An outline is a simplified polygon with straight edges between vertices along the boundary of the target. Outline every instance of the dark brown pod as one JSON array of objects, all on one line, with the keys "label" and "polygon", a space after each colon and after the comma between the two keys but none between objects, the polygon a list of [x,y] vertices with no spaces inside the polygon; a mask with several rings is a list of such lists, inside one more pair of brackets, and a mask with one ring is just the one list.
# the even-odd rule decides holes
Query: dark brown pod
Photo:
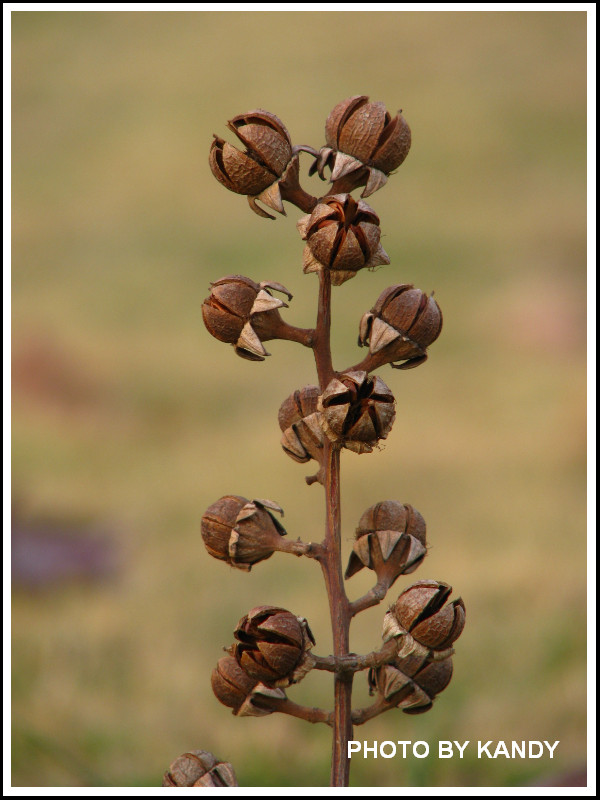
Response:
[{"label": "dark brown pod", "polygon": [[347,371],[330,382],[319,399],[319,409],[322,413],[320,419],[325,433],[331,441],[359,453],[370,452],[379,440],[386,438],[391,429],[395,416],[395,401],[390,389],[378,376],[370,376],[364,371]]},{"label": "dark brown pod", "polygon": [[287,532],[270,511],[283,512],[278,505],[268,500],[248,500],[244,497],[228,495],[221,498],[209,507],[203,516],[201,526],[202,537],[207,550],[212,556],[244,571],[249,571],[253,565],[270,557],[279,547],[281,538]]},{"label": "dark brown pod", "polygon": [[278,700],[285,699],[285,694],[282,689],[269,687],[250,677],[238,664],[235,658],[231,656],[226,656],[220,659],[211,676],[211,683],[215,696],[223,705],[232,708],[232,713],[237,716],[264,716],[273,712],[276,708]]},{"label": "dark brown pod", "polygon": [[380,243],[379,219],[372,208],[363,201],[356,201],[349,193],[324,197],[316,206],[312,212],[299,220],[297,226],[302,237],[307,243],[303,256],[303,268],[305,273],[318,272],[325,269],[330,271],[332,284],[339,285],[355,275],[358,270],[391,263]]},{"label": "dark brown pod", "polygon": [[[253,609],[240,620],[234,634],[237,641],[232,650],[238,664],[251,678],[267,685],[288,686],[304,674],[301,668],[307,654],[314,643],[314,639],[305,621],[285,609],[269,606],[261,606]],[[294,674],[300,668],[301,675]]]},{"label": "dark brown pod", "polygon": [[388,175],[402,164],[408,154],[411,144],[411,130],[400,111],[393,119],[382,102],[369,102],[368,96],[353,96],[336,105],[328,117],[325,128],[326,144],[319,153],[310,173],[317,171],[321,178],[325,179],[324,170],[327,165],[331,170],[331,180],[335,181],[344,177],[355,178],[352,188],[367,184],[361,196],[366,197],[385,185]]},{"label": "dark brown pod", "polygon": [[254,688],[257,681],[249,676],[238,664],[232,656],[224,656],[218,662],[211,676],[211,686],[216,697],[223,705],[232,708],[235,713],[241,708],[246,699]]},{"label": "dark brown pod", "polygon": [[270,112],[259,109],[238,115],[228,122],[229,129],[237,136],[246,148],[244,153],[215,134],[209,155],[209,164],[215,178],[229,190],[241,194],[247,195],[252,209],[261,216],[274,218],[255,203],[259,200],[277,212],[285,214],[279,183],[284,180],[294,159],[290,136],[285,126],[278,117]]},{"label": "dark brown pod", "polygon": [[390,610],[395,619],[402,628],[410,633],[413,639],[429,649],[442,650],[449,648],[462,632],[465,622],[465,607],[461,597],[447,604],[448,598],[452,590],[450,586],[444,583],[435,581],[421,581],[414,584],[402,593]]},{"label": "dark brown pod", "polygon": [[174,760],[164,775],[162,785],[164,787],[216,787],[239,786],[232,764],[218,760],[212,753],[201,750],[195,750],[183,754]]}]

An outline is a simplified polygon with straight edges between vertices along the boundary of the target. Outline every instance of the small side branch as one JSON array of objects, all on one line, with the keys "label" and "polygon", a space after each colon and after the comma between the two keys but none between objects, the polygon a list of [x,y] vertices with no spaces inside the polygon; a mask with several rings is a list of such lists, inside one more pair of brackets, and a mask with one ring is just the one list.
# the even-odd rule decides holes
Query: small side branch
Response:
[{"label": "small side branch", "polygon": [[305,542],[301,541],[300,539],[293,541],[282,538],[278,545],[278,551],[292,554],[298,556],[306,556],[314,559],[318,561],[324,557],[325,550],[321,543]]},{"label": "small side branch", "polygon": [[275,711],[299,718],[314,724],[319,723],[323,723],[331,727],[333,724],[333,713],[317,707],[309,707],[300,705],[287,698],[270,701],[270,706]]},{"label": "small side branch", "polygon": [[311,653],[311,657],[314,661],[314,668],[337,673],[346,672],[352,673],[364,670],[372,667],[376,668],[393,660],[397,654],[398,650],[397,644],[393,639],[384,644],[380,650],[364,655],[349,654],[342,656],[335,656],[321,657]]},{"label": "small side branch", "polygon": [[306,213],[311,213],[314,208],[318,203],[318,199],[312,196],[301,187],[299,179],[299,151],[307,148],[303,146],[294,148],[295,152],[279,184],[281,199],[291,203]]},{"label": "small side branch", "polygon": [[393,709],[397,707],[395,705],[387,703],[382,697],[378,697],[377,701],[370,706],[353,710],[352,715],[352,721],[354,725],[362,725],[380,714]]},{"label": "small side branch", "polygon": [[383,582],[379,582],[363,596],[355,601],[350,603],[350,613],[353,616],[368,608],[379,604],[386,596],[389,586]]},{"label": "small side branch", "polygon": [[311,348],[313,347],[315,333],[315,329],[306,329],[297,327],[289,324],[281,318],[276,321],[271,319],[268,335],[264,337],[264,341],[275,339],[287,340],[299,343],[306,347]]}]

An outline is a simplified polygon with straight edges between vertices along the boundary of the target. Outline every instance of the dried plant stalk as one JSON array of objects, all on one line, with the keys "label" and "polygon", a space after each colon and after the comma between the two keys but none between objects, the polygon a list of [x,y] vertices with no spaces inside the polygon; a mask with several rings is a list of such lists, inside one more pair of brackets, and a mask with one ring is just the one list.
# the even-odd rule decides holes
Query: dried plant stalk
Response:
[{"label": "dried plant stalk", "polygon": [[[311,558],[320,564],[328,596],[334,654],[321,657],[312,651],[314,640],[305,619],[277,606],[258,606],[243,616],[234,632],[236,641],[211,674],[216,698],[239,716],[262,716],[278,712],[332,727],[331,787],[349,786],[348,742],[353,738],[353,727],[397,707],[409,714],[426,712],[451,679],[453,646],[464,625],[464,605],[460,599],[447,603],[451,587],[436,581],[420,581],[404,591],[383,619],[383,647],[363,656],[349,653],[349,630],[353,616],[380,603],[396,579],[417,569],[427,553],[425,520],[411,505],[395,500],[380,501],[362,515],[345,579],[366,567],[376,573],[376,584],[363,596],[351,602],[346,594],[341,556],[340,458],[342,449],[368,454],[389,434],[396,414],[393,393],[380,377],[370,373],[386,364],[406,370],[426,362],[428,348],[442,332],[442,314],[436,301],[408,283],[388,287],[359,323],[359,345],[368,348],[367,356],[355,366],[335,371],[330,348],[332,288],[375,266],[391,263],[380,243],[379,218],[373,209],[351,193],[363,186],[362,198],[377,192],[408,155],[412,132],[400,112],[393,119],[383,104],[358,95],[337,104],[325,125],[326,145],[319,150],[306,145],[293,145],[286,127],[274,114],[260,109],[237,115],[227,124],[245,148],[243,152],[216,135],[208,157],[212,173],[225,188],[247,196],[250,207],[259,216],[275,219],[263,206],[284,215],[284,201],[305,212],[296,225],[305,244],[302,260],[303,272],[317,274],[319,282],[316,328],[300,329],[285,322],[280,313],[289,306],[277,294],[293,297],[278,281],[257,281],[233,274],[214,282],[202,308],[207,330],[245,359],[263,362],[268,355],[263,343],[276,338],[298,343],[313,350],[319,385],[298,390],[284,401],[278,414],[284,452],[301,464],[315,459],[319,469],[305,481],[323,485],[325,500],[325,534],[322,543],[290,541],[277,515],[284,512],[275,502],[228,495],[210,506],[202,519],[202,534],[209,554],[245,572],[278,551]],[[291,701],[285,692],[315,668],[332,672],[334,685],[333,710],[304,707]],[[221,786],[235,780],[231,767],[203,750],[201,759],[187,753],[171,772],[168,785],[180,785],[173,776],[194,765],[180,780],[198,780]],[[308,174],[331,175],[331,191],[317,199],[301,188],[299,164],[302,151],[315,159]],[[352,710],[352,688],[355,673],[368,669],[369,685],[376,698],[372,706]]]}]

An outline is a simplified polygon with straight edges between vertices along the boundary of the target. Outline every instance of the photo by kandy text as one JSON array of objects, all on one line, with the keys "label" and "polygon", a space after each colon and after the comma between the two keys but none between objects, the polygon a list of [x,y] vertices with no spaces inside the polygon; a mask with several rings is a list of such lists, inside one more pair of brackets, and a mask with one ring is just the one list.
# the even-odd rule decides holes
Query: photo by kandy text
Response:
[{"label": "photo by kandy text", "polygon": [[379,742],[351,740],[348,744],[348,758],[358,757],[369,758],[419,758],[436,757],[440,759],[463,758],[467,750],[476,752],[478,758],[535,759],[548,758],[552,759],[560,741],[555,742],[532,740],[528,741],[480,740],[476,742],[441,740],[431,745],[425,741],[400,740],[396,741],[387,740]]}]

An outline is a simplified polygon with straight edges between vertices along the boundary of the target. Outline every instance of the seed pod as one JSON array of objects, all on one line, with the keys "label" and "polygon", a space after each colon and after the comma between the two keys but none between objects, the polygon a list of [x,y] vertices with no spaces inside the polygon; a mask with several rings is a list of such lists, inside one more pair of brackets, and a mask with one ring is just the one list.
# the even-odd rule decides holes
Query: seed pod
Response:
[{"label": "seed pod", "polygon": [[211,685],[216,698],[224,705],[233,709],[232,713],[237,716],[264,716],[270,714],[274,709],[272,700],[285,699],[285,693],[281,689],[266,686],[252,678],[238,665],[236,659],[231,656],[224,656],[218,662],[211,676]]},{"label": "seed pod", "polygon": [[465,623],[465,607],[461,597],[447,604],[446,601],[453,590],[450,586],[441,582],[426,580],[413,584],[400,595],[390,610],[391,615],[401,628],[408,632],[415,641],[427,648],[434,650],[448,649],[461,634]]},{"label": "seed pod", "polygon": [[232,652],[241,668],[254,680],[273,686],[287,686],[300,680],[311,666],[309,652],[315,641],[305,620],[282,608],[267,606],[261,606],[253,609],[240,620],[234,634],[238,642],[232,647]]},{"label": "seed pod", "polygon": [[383,264],[389,264],[390,260],[380,243],[379,219],[372,208],[363,201],[356,201],[349,193],[324,197],[315,207],[311,214],[301,218],[296,225],[302,237],[307,243],[303,255],[303,268],[305,273],[316,272],[326,269],[330,271],[332,284],[338,285],[353,277],[360,268],[371,268]]},{"label": "seed pod", "polygon": [[280,213],[285,214],[279,186],[280,179],[285,179],[286,171],[293,160],[291,139],[285,126],[277,116],[265,110],[257,110],[238,115],[227,123],[229,128],[246,147],[246,151],[242,152],[215,135],[209,154],[209,164],[215,178],[228,189],[237,193],[247,195],[251,206],[260,216],[273,217],[258,206],[255,201],[259,200]]},{"label": "seed pod", "polygon": [[307,462],[312,458],[319,460],[321,451],[323,447],[324,433],[319,421],[318,402],[319,390],[317,386],[310,385],[294,392],[283,402],[279,410],[278,421],[283,434],[281,441],[284,451],[293,459],[301,463]]},{"label": "seed pod", "polygon": [[379,354],[377,363],[405,362],[398,367],[406,370],[422,363],[427,359],[427,347],[437,339],[442,329],[443,320],[441,311],[434,298],[406,283],[389,287],[381,294],[372,310],[364,314],[360,322],[358,342],[360,346],[368,345],[370,354]]},{"label": "seed pod", "polygon": [[239,785],[231,764],[227,762],[222,762],[209,752],[201,750],[195,750],[185,753],[174,760],[164,775],[162,785],[164,787],[192,787],[196,786],[211,787],[230,787]]},{"label": "seed pod", "polygon": [[204,301],[202,307],[203,320],[209,333],[222,342],[233,344],[236,354],[248,360],[262,361],[269,355],[263,346],[262,342],[278,337],[278,333],[283,322],[278,308],[288,307],[286,303],[272,295],[270,290],[281,292],[291,300],[292,294],[280,283],[265,281],[258,283],[242,275],[230,275],[211,283],[211,293]]},{"label": "seed pod", "polygon": [[356,538],[345,575],[346,580],[364,567],[374,570],[379,581],[389,588],[400,574],[408,574],[416,570],[426,555],[426,528],[424,519],[412,506],[389,500],[372,506],[362,515],[356,534]]},{"label": "seed pod", "polygon": [[370,452],[379,440],[386,438],[392,426],[395,416],[395,402],[392,392],[378,376],[370,376],[364,371],[351,371],[342,374],[330,382],[319,399],[319,408],[322,412],[321,421],[324,431],[330,440],[358,453]]},{"label": "seed pod", "polygon": [[202,538],[210,555],[244,571],[250,571],[252,565],[268,558],[279,548],[281,537],[287,533],[282,525],[269,511],[276,511],[283,515],[282,509],[270,500],[256,500],[250,501],[243,497],[227,495],[221,498],[208,508],[202,518],[201,527]]},{"label": "seed pod", "polygon": [[371,692],[376,691],[390,704],[401,708],[405,713],[412,714],[422,713],[430,709],[436,696],[449,685],[452,675],[452,661],[450,657],[440,661],[430,661],[419,658],[398,660],[369,671],[368,679]]},{"label": "seed pod", "polygon": [[318,172],[320,177],[325,179],[324,170],[327,165],[331,170],[331,181],[350,175],[356,178],[355,188],[366,183],[362,196],[367,197],[385,184],[390,173],[401,165],[408,154],[411,144],[411,131],[400,111],[393,119],[382,102],[369,102],[368,96],[353,96],[339,103],[328,116],[325,129],[326,145],[321,150],[309,173]]}]

